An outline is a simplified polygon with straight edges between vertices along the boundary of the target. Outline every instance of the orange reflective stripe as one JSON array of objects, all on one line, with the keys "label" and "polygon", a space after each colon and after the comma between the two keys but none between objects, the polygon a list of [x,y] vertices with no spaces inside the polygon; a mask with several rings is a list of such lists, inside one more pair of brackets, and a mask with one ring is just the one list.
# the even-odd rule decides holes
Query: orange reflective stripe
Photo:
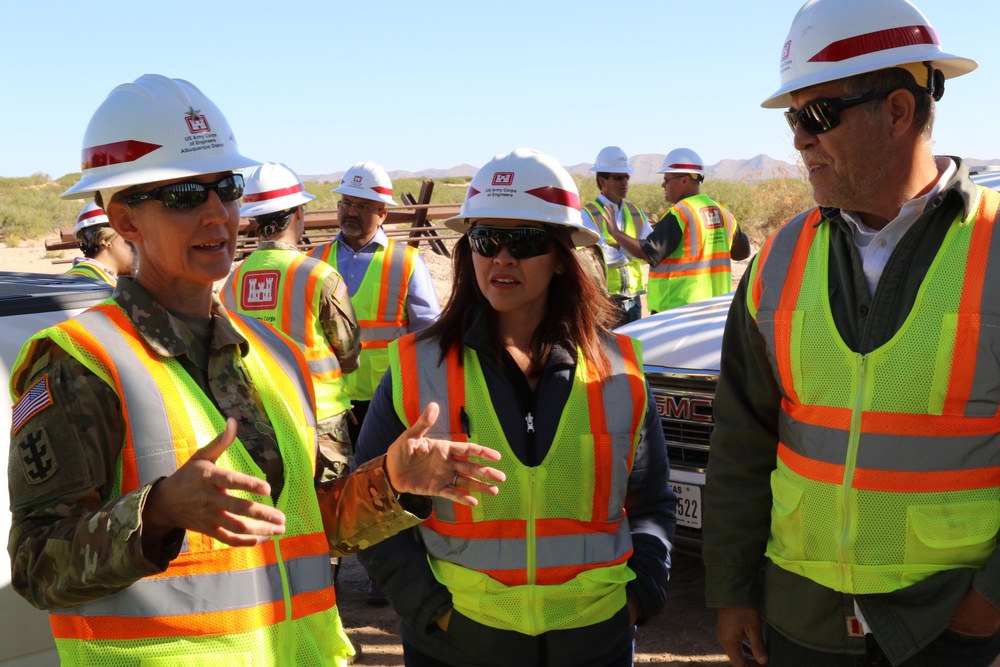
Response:
[{"label": "orange reflective stripe", "polygon": [[[933,415],[866,411],[862,413],[860,430],[864,433],[881,435],[922,436],[932,433],[948,433],[955,437],[990,435],[1000,431],[1000,407],[993,417],[969,418],[961,414],[951,415]],[[847,432],[850,428],[852,412],[850,408],[841,408],[813,405],[792,404],[783,398],[781,407],[791,418],[804,424],[820,426]]]},{"label": "orange reflective stripe", "polygon": [[[448,416],[450,437],[456,442],[468,442],[461,419],[461,413],[459,408],[464,409],[465,399],[465,373],[460,351],[452,350],[446,357],[445,362],[448,387],[448,398],[450,409]],[[461,522],[473,522],[472,508],[463,504],[454,503],[454,521]],[[454,457],[460,460],[468,461],[468,457]]]},{"label": "orange reflective stripe", "polygon": [[[592,364],[585,364],[586,373],[585,377],[587,397],[591,423],[591,430],[594,435],[594,456],[596,469],[610,472],[613,453],[611,437],[608,433],[602,379]],[[607,521],[607,499],[610,493],[611,483],[610,474],[596,474],[594,478],[594,488],[591,500],[591,518],[596,521]]]},{"label": "orange reflective stripe", "polygon": [[[471,522],[465,524],[447,523],[435,523],[435,531],[444,536],[467,539],[525,539],[527,535],[527,524],[525,520],[516,519],[512,520],[491,519],[487,521]],[[579,534],[593,534],[600,533],[614,535],[619,529],[618,522],[593,521],[587,522],[569,518],[538,518],[535,524],[536,538]]]},{"label": "orange reflective stripe", "polygon": [[[625,367],[631,391],[631,396],[635,397],[646,396],[644,376],[640,368],[637,354],[631,338],[621,336],[618,341],[624,359]],[[641,429],[643,413],[645,406],[644,401],[632,400],[633,415],[632,420],[632,433],[639,433]],[[628,469],[631,471],[634,462],[635,448],[630,446],[629,453]]]},{"label": "orange reflective stripe", "polygon": [[789,400],[799,403],[791,362],[792,314],[796,309],[809,252],[817,231],[816,223],[820,217],[819,209],[815,209],[804,221],[791,258],[775,315],[774,326],[775,347],[778,367],[784,389]]},{"label": "orange reflective stripe", "polygon": [[[528,582],[527,573],[524,569],[502,570],[483,570],[483,572],[500,583],[509,586],[520,586],[532,583],[536,585],[558,585],[563,584],[586,572],[592,571],[593,567],[589,565],[566,565],[568,566],[538,567],[535,571],[534,582]],[[624,556],[608,562],[600,567],[611,567],[627,562],[634,550],[629,550]]]},{"label": "orange reflective stripe", "polygon": [[959,309],[958,328],[956,332],[952,368],[944,405],[944,412],[954,414],[962,413],[971,393],[975,369],[976,355],[964,353],[960,348],[975,349],[980,337],[979,330],[982,292],[993,231],[994,219],[1000,199],[1000,193],[981,187],[981,199],[973,229]]},{"label": "orange reflective stripe", "polygon": [[[398,354],[400,362],[401,375],[406,375],[415,377],[418,371],[417,350],[415,334],[409,334],[397,339]],[[407,423],[414,425],[422,412],[418,387],[416,383],[402,382],[402,378],[397,378],[403,388],[402,394],[403,400],[403,407]]]},{"label": "orange reflective stripe", "polygon": [[[851,488],[861,490],[909,493],[959,491],[982,488],[995,488],[998,484],[998,473],[996,467],[938,471],[896,471],[856,467],[853,474]],[[836,485],[843,484],[845,466],[810,459],[795,452],[780,442],[778,448],[778,457],[792,472],[811,480]]]}]

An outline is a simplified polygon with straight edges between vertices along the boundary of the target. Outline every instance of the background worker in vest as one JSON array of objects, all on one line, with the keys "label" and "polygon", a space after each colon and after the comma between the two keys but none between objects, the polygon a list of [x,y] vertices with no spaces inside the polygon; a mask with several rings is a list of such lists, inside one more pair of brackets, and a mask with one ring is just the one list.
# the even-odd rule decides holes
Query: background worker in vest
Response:
[{"label": "background worker in vest", "polygon": [[643,274],[643,265],[646,260],[645,253],[635,256],[622,251],[608,229],[605,218],[613,218],[617,227],[630,237],[640,240],[645,239],[652,231],[645,214],[633,204],[625,200],[632,172],[627,155],[618,146],[607,146],[600,151],[591,170],[595,172],[599,193],[595,199],[582,207],[581,213],[585,218],[584,225],[592,224],[602,235],[602,241],[599,245],[603,255],[606,272],[607,287],[612,299],[622,312],[618,326],[642,318],[641,294],[645,293],[645,278]]},{"label": "background worker in vest", "polygon": [[75,235],[79,242],[79,247],[85,258],[76,258],[72,267],[64,275],[86,278],[105,282],[112,286],[116,285],[119,275],[133,275],[135,265],[135,255],[131,246],[109,226],[108,219],[101,207],[92,201],[86,204],[80,212],[75,224]]},{"label": "background worker in vest", "polygon": [[640,241],[618,228],[607,226],[613,238],[625,251],[634,256],[645,257],[651,266],[648,277],[647,306],[653,314],[732,291],[731,260],[745,260],[750,254],[749,238],[739,228],[732,214],[721,205],[699,191],[705,177],[704,162],[691,149],[679,148],[668,153],[659,172],[664,174],[662,185],[666,201],[672,205],[668,212],[656,225],[652,234]]},{"label": "background worker in vest", "polygon": [[[433,526],[400,534],[358,556],[385,591],[400,617],[406,665],[631,666],[634,625],[655,615],[664,605],[676,500],[668,483],[669,472],[659,414],[641,374],[641,350],[630,338],[609,333],[617,315],[609,299],[603,298],[573,248],[595,243],[599,236],[581,223],[576,183],[554,158],[525,148],[492,158],[474,177],[459,215],[445,224],[466,234],[455,245],[453,295],[439,320],[423,332],[402,338],[391,346],[392,364],[377,390],[357,448],[358,463],[380,455],[428,401],[443,401],[439,432],[469,437],[501,451],[506,480],[500,504],[484,497],[473,513],[451,502],[435,503]],[[506,197],[490,198],[497,173],[514,175],[503,187]]]},{"label": "background worker in vest", "polygon": [[353,420],[348,423],[352,441],[356,441],[374,390],[388,366],[387,347],[389,342],[408,332],[420,331],[438,318],[440,307],[432,278],[416,247],[390,240],[382,226],[388,213],[386,206],[395,206],[391,181],[383,168],[370,161],[355,164],[344,175],[339,186],[331,191],[342,195],[338,205],[338,222],[341,230],[332,242],[314,248],[309,254],[330,263],[344,277],[361,329],[362,347],[359,370],[347,377],[348,392],[352,401]]},{"label": "background worker in vest", "polygon": [[82,179],[61,196],[98,199],[114,229],[137,248],[142,269],[135,281],[121,278],[111,299],[38,334],[26,343],[10,375],[14,401],[8,470],[12,519],[9,541],[13,588],[36,607],[48,610],[62,665],[233,664],[271,667],[308,664],[341,667],[353,652],[340,623],[329,564],[330,555],[353,552],[430,515],[429,500],[405,494],[445,494],[460,503],[472,499],[464,491],[489,492],[500,471],[466,461],[467,456],[498,458],[489,448],[425,438],[424,431],[436,418],[436,405],[380,459],[328,484],[316,485],[315,402],[304,356],[293,341],[260,321],[227,311],[213,294],[214,284],[228,275],[235,252],[243,178],[233,171],[258,164],[240,154],[225,116],[201,91],[186,81],[146,74],[113,90],[94,114],[84,135]]},{"label": "background worker in vest", "polygon": [[343,376],[357,369],[360,350],[360,332],[345,282],[337,271],[327,263],[304,255],[296,246],[304,232],[305,205],[316,197],[308,193],[297,174],[284,164],[265,163],[252,171],[247,179],[240,215],[255,220],[260,241],[257,249],[236,268],[219,295],[227,308],[265,321],[287,334],[302,347],[309,364],[317,401],[317,427],[324,472],[332,479],[349,473],[352,463],[353,449],[347,426],[350,402]]},{"label": "background worker in vest", "polygon": [[[372,161],[356,164],[347,170],[335,192],[342,195],[337,207],[340,232],[332,242],[314,248],[309,255],[328,262],[344,277],[361,329],[361,351],[359,369],[345,378],[352,405],[348,426],[351,441],[356,443],[374,390],[388,366],[388,344],[403,334],[420,330],[436,320],[441,308],[430,274],[416,247],[390,240],[381,226],[388,214],[386,206],[395,206],[391,181],[383,168]],[[389,602],[373,582],[369,582],[367,604],[384,605]]]},{"label": "background worker in vest", "polygon": [[[726,323],[705,496],[704,547],[707,603],[719,608],[718,637],[733,664],[828,665],[987,666],[1000,652],[1000,554],[996,546],[1000,512],[1000,365],[996,354],[1000,309],[998,196],[972,183],[962,159],[932,155],[932,121],[945,81],[972,71],[976,62],[944,52],[929,21],[904,0],[820,0],[807,3],[796,15],[781,53],[780,86],[762,105],[785,111],[819,208],[796,217],[769,239],[741,280]],[[747,640],[753,657],[740,650]]]}]

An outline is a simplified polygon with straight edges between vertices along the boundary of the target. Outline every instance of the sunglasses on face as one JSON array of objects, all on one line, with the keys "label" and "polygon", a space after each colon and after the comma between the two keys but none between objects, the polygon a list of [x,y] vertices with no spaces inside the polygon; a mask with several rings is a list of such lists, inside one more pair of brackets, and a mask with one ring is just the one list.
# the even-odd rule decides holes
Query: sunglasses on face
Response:
[{"label": "sunglasses on face", "polygon": [[214,183],[204,183],[188,182],[176,183],[160,187],[148,192],[138,193],[126,196],[122,199],[128,206],[134,206],[149,200],[161,200],[167,208],[176,209],[191,209],[199,207],[207,201],[210,191],[215,191],[222,202],[230,202],[238,200],[243,195],[244,185],[244,180],[241,174],[231,174]]},{"label": "sunglasses on face", "polygon": [[485,258],[494,258],[500,251],[501,247],[506,247],[512,257],[519,260],[545,255],[552,251],[553,247],[552,239],[549,233],[542,229],[531,227],[517,227],[515,228],[479,226],[472,228],[468,233],[469,239],[473,252]]},{"label": "sunglasses on face", "polygon": [[885,91],[832,98],[818,99],[794,111],[789,110],[784,113],[786,120],[794,133],[800,123],[804,130],[812,135],[818,135],[829,131],[837,127],[841,121],[841,114],[844,110],[878,99],[883,99],[894,91]]},{"label": "sunglasses on face", "polygon": [[620,174],[616,173],[614,174],[609,174],[609,178],[618,181],[630,181],[630,174]]}]

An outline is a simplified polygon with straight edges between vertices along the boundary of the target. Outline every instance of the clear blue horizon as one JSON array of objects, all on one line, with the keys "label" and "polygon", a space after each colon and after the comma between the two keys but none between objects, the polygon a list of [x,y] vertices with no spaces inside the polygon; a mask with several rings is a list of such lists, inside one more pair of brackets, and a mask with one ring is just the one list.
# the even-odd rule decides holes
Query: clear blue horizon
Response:
[{"label": "clear blue horizon", "polygon": [[[187,79],[203,90],[224,112],[245,155],[258,160],[283,162],[303,175],[339,172],[358,161],[373,160],[389,170],[447,169],[464,163],[479,166],[496,154],[524,145],[551,154],[566,166],[592,161],[604,145],[619,145],[629,154],[666,153],[679,145],[695,149],[708,164],[764,154],[789,163],[796,159],[791,137],[780,111],[760,109],[759,103],[777,88],[779,52],[801,0],[694,2],[606,2],[544,3],[510,0],[505,3],[388,2],[374,3],[273,3],[250,0],[237,6],[209,3],[183,6],[100,0],[88,4],[61,3],[50,12],[28,2],[7,6],[0,34],[0,69],[5,90],[0,119],[0,176],[26,176],[40,171],[55,177],[78,171],[83,134],[92,114],[113,87],[149,72]],[[1000,49],[996,48],[995,26],[1000,24],[1000,1],[916,0],[948,52],[979,61],[976,72],[948,82],[935,125],[935,152],[983,160],[1000,159],[1000,135],[995,110],[1000,108]]]}]

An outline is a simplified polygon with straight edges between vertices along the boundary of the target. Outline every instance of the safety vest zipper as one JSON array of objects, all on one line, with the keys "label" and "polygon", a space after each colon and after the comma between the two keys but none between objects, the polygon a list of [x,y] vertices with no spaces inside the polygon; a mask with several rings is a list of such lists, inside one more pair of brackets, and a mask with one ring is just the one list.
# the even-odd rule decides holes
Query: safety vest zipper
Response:
[{"label": "safety vest zipper", "polygon": [[[850,555],[853,551],[854,507],[851,496],[861,434],[861,424],[867,384],[866,371],[867,354],[858,355],[857,390],[851,416],[851,421],[841,489],[841,510],[843,517],[840,550],[840,574],[844,584],[851,586],[853,582],[843,581],[850,577],[851,560]],[[847,587],[839,590],[849,590]]]},{"label": "safety vest zipper", "polygon": [[[527,553],[526,558],[526,581],[529,594],[529,609],[534,609],[538,601],[537,591],[535,586],[537,571],[536,534],[537,500],[536,496],[537,468],[530,468],[528,472],[528,484],[529,488],[528,497],[526,536]],[[530,621],[530,632],[533,636],[538,630],[533,615],[529,615]]]}]

